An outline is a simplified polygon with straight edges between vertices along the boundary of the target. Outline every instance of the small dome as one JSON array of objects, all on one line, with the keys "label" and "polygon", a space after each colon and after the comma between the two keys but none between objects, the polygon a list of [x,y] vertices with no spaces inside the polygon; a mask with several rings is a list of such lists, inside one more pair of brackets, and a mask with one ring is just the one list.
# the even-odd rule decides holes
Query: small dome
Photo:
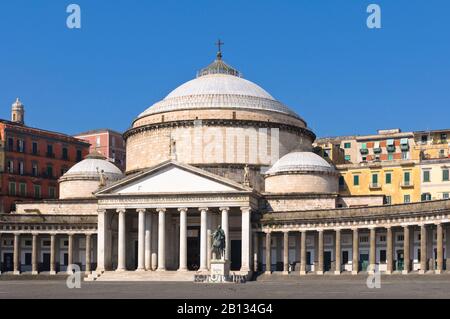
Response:
[{"label": "small dome", "polygon": [[99,173],[103,172],[108,178],[113,180],[117,180],[123,177],[123,174],[119,168],[112,163],[106,160],[104,156],[97,152],[92,152],[94,153],[89,154],[85,159],[75,165],[70,169],[63,175],[64,178],[76,175],[77,176],[93,176],[98,177]]},{"label": "small dome", "polygon": [[318,155],[314,153],[310,152],[293,152],[286,155],[277,161],[266,173],[268,175],[283,173],[300,172],[317,172],[332,173],[336,173],[335,168],[331,165],[324,159]]}]

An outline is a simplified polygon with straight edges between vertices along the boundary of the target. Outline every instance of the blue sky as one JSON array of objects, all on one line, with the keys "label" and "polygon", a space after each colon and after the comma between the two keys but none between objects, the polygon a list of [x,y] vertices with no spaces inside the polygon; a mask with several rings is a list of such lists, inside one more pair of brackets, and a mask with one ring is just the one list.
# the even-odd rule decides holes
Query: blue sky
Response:
[{"label": "blue sky", "polygon": [[[172,89],[195,76],[196,71],[213,61],[216,51],[213,43],[220,37],[224,42],[224,60],[241,71],[246,78],[259,84],[275,97],[299,113],[319,136],[374,133],[377,129],[400,127],[405,131],[450,128],[450,23],[448,19],[450,2],[446,0],[409,0],[367,1],[353,0],[231,1],[193,0],[189,1],[99,0],[26,0],[0,1],[0,118],[9,118],[11,104],[18,95],[26,106],[26,121],[28,125],[73,134],[90,129],[106,127],[122,131],[126,130],[137,115],[155,102],[166,96]],[[82,11],[82,30],[69,30],[66,26],[66,7],[71,3],[80,4]],[[382,7],[382,30],[369,30],[366,25],[366,8],[372,2]]]}]

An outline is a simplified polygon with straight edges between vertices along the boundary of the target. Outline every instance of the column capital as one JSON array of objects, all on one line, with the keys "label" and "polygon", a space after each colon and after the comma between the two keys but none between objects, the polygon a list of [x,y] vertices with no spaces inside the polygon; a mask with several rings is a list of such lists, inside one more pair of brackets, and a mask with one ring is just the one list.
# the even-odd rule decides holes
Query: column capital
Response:
[{"label": "column capital", "polygon": [[341,228],[332,229],[336,232],[340,232],[343,230]]},{"label": "column capital", "polygon": [[92,233],[86,233],[85,236],[88,237],[92,237]]},{"label": "column capital", "polygon": [[187,213],[188,209],[189,208],[183,207],[182,208],[178,208],[178,212],[183,213]]},{"label": "column capital", "polygon": [[40,234],[37,232],[33,232],[31,233],[34,238],[36,235],[36,237]]},{"label": "column capital", "polygon": [[97,213],[101,214],[100,213],[106,214],[105,213],[108,211],[105,209],[97,209]]},{"label": "column capital", "polygon": [[126,209],[124,208],[120,208],[115,211],[120,214],[121,213],[125,213],[126,211]]},{"label": "column capital", "polygon": [[135,212],[140,213],[144,213],[148,210],[144,208],[139,208],[135,210],[137,211]]},{"label": "column capital", "polygon": [[251,212],[252,208],[248,206],[243,206],[245,207],[240,207],[241,212]]},{"label": "column capital", "polygon": [[197,209],[201,212],[205,211],[206,212],[210,211],[209,210],[209,208],[205,207],[201,207]]},{"label": "column capital", "polygon": [[159,213],[165,213],[166,212],[166,208],[156,208],[156,211]]},{"label": "column capital", "polygon": [[228,207],[221,207],[218,209],[222,212],[224,211],[228,211],[231,209]]}]

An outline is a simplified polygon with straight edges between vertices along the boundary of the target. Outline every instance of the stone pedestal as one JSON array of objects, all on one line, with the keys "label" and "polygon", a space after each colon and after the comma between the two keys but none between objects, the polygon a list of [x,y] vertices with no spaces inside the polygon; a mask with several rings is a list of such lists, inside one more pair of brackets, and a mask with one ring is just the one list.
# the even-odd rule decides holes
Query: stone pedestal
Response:
[{"label": "stone pedestal", "polygon": [[212,261],[211,259],[211,267],[210,272],[209,281],[213,283],[222,283],[227,282],[229,277],[230,271],[230,262],[226,260],[217,260],[213,259]]}]

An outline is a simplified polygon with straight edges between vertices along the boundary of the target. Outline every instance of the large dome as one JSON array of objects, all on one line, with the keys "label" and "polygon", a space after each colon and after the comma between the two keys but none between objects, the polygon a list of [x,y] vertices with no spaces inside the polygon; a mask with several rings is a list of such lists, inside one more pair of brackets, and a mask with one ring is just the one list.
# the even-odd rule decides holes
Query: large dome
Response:
[{"label": "large dome", "polygon": [[242,78],[239,72],[226,64],[221,59],[221,55],[218,55],[216,61],[199,72],[197,78],[183,84],[174,90],[163,100],[155,104],[139,115],[139,118],[154,114],[172,111],[198,109],[214,108],[225,109],[244,109],[270,111],[277,112],[300,118],[297,114],[275,99],[267,92],[263,88],[252,82]]}]

